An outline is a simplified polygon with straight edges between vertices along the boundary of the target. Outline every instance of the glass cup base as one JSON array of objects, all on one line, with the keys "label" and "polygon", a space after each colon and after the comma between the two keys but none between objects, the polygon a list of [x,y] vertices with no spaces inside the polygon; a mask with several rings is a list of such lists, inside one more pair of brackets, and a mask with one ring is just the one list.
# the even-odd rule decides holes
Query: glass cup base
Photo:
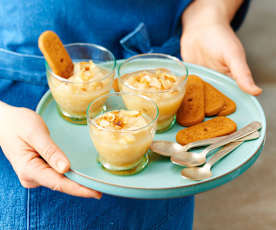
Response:
[{"label": "glass cup base", "polygon": [[158,124],[157,122],[157,129],[156,133],[160,134],[161,133],[165,132],[174,126],[174,125],[176,121],[176,115],[173,115],[171,118],[161,124]]},{"label": "glass cup base", "polygon": [[102,168],[106,171],[112,174],[124,176],[136,174],[141,171],[148,165],[149,161],[149,158],[148,151],[135,165],[130,168],[129,167],[125,169],[119,168],[121,169],[111,166],[109,163],[103,162],[98,157],[97,161],[98,159],[99,164],[101,164]]},{"label": "glass cup base", "polygon": [[57,105],[56,107],[57,107],[58,112],[63,119],[69,122],[74,124],[85,125],[87,124],[87,121],[86,116],[73,116],[64,111]]}]

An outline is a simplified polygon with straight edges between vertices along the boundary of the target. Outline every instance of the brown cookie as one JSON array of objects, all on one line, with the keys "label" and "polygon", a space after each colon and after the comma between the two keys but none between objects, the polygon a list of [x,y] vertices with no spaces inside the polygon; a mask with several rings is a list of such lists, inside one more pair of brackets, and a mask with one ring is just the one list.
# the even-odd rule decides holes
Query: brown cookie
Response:
[{"label": "brown cookie", "polygon": [[186,88],[186,92],[184,98],[180,107],[177,113],[177,118],[176,118],[178,123],[183,126],[189,126],[197,124],[204,120],[205,116],[204,105],[204,84],[202,80],[197,76],[193,75],[189,75],[188,78]]},{"label": "brown cookie", "polygon": [[52,31],[45,31],[40,35],[38,43],[39,47],[45,58],[48,64],[54,73],[64,78],[68,78],[72,75],[74,67],[73,63],[68,53],[64,47],[60,39],[57,34]]},{"label": "brown cookie", "polygon": [[176,136],[176,141],[180,144],[185,145],[192,142],[205,139],[212,138],[229,134],[235,131],[236,131],[237,127],[236,123],[229,118],[221,116],[219,116],[214,118],[196,125],[189,127],[179,131],[178,132]]},{"label": "brown cookie", "polygon": [[205,106],[205,115],[208,116],[213,116],[217,114],[223,109],[224,105],[224,97],[220,91],[219,91],[214,87],[210,84],[206,82],[204,82],[204,86]]},{"label": "brown cookie", "polygon": [[235,102],[228,97],[223,94],[222,94],[224,98],[224,106],[220,112],[217,114],[220,116],[224,116],[229,115],[235,112],[236,110],[236,106]]}]

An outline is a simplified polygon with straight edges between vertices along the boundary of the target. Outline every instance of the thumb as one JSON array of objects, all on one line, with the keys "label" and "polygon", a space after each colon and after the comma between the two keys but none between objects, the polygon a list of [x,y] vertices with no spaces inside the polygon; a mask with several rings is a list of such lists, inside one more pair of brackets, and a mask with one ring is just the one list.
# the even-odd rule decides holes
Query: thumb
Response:
[{"label": "thumb", "polygon": [[256,85],[254,81],[250,70],[247,63],[245,55],[244,55],[239,52],[238,54],[234,54],[227,56],[225,61],[228,65],[233,78],[237,83],[240,88],[245,92],[249,94],[257,96],[258,95],[262,93],[262,89]]},{"label": "thumb", "polygon": [[39,155],[54,169],[58,172],[63,174],[64,173],[68,171],[70,167],[70,163],[68,159],[62,151],[54,142],[51,138],[49,133],[47,130],[41,129],[43,130],[39,130],[39,132],[34,135],[29,136],[28,144],[32,146]]}]

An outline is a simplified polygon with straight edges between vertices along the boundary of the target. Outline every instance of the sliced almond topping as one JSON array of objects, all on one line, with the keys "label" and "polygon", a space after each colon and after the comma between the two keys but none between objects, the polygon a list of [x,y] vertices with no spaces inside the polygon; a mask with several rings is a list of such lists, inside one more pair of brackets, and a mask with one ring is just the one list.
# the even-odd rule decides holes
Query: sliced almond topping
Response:
[{"label": "sliced almond topping", "polygon": [[142,114],[138,111],[128,111],[128,113],[130,116],[137,117],[141,115]]},{"label": "sliced almond topping", "polygon": [[171,89],[173,86],[177,81],[177,77],[171,74],[170,73],[169,71],[165,69],[159,68],[160,69],[151,70],[147,70],[134,73],[133,73],[132,77],[128,78],[127,83],[139,89],[154,89],[161,90],[159,89],[166,90]]},{"label": "sliced almond topping", "polygon": [[89,64],[91,68],[94,68],[96,66],[94,62],[91,60],[89,60]]},{"label": "sliced almond topping", "polygon": [[91,87],[97,90],[99,90],[103,88],[104,86],[105,85],[101,82],[95,82],[91,84]]},{"label": "sliced almond topping", "polygon": [[115,120],[116,116],[114,113],[110,113],[108,117],[108,120],[113,121]]},{"label": "sliced almond topping", "polygon": [[98,124],[99,126],[104,127],[108,127],[110,124],[107,120],[103,119],[100,119],[99,123]]},{"label": "sliced almond topping", "polygon": [[[112,128],[118,130],[123,129],[134,128],[139,124],[142,122],[146,122],[145,121],[141,113],[138,111],[133,111],[121,110],[119,111],[114,111],[108,112],[102,115],[98,118],[96,120],[96,124],[104,128]],[[139,116],[142,116],[142,117],[139,118]]]},{"label": "sliced almond topping", "polygon": [[167,74],[165,74],[164,77],[166,80],[169,80],[173,82],[176,82],[176,76]]},{"label": "sliced almond topping", "polygon": [[140,82],[143,83],[149,83],[151,81],[151,77],[149,75],[145,75],[141,77]]},{"label": "sliced almond topping", "polygon": [[80,75],[83,81],[87,81],[91,79],[93,76],[91,72],[85,71],[81,71]]}]

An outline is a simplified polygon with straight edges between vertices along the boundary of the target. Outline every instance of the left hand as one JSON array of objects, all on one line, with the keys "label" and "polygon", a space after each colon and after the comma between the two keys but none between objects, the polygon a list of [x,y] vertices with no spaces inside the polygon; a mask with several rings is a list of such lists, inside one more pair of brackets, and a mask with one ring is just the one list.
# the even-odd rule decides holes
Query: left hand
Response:
[{"label": "left hand", "polygon": [[63,174],[69,171],[70,163],[67,157],[51,138],[48,128],[41,117],[33,111],[25,108],[21,108],[10,106],[0,101],[0,147],[14,169],[22,186],[26,188],[35,188],[39,186],[43,186],[61,192],[76,196],[90,198],[92,197],[97,199],[101,199],[101,193],[88,188],[68,179]]}]

